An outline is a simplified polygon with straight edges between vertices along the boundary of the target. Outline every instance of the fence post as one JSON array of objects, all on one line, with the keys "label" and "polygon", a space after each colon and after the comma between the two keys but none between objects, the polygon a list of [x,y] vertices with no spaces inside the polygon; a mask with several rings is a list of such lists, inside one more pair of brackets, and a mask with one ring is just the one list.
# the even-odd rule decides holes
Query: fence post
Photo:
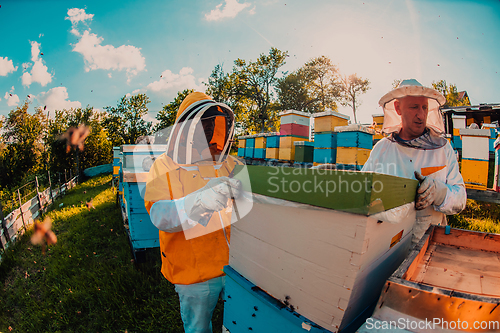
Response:
[{"label": "fence post", "polygon": [[26,226],[24,218],[24,214],[22,208],[22,203],[19,189],[17,190],[18,194],[19,203],[20,207],[19,207],[22,220],[24,228],[26,231]]},{"label": "fence post", "polygon": [[39,190],[39,185],[38,178],[39,177],[35,176],[37,196],[38,201],[39,205],[39,214],[42,214],[43,212],[42,202]]},{"label": "fence post", "polygon": [[53,203],[53,197],[51,184],[50,171],[48,171],[49,188],[50,197],[50,201],[52,205]]},{"label": "fence post", "polygon": [[[6,228],[5,220],[3,212],[3,208],[0,201],[0,216],[1,226],[3,230],[3,233],[7,243],[10,242],[10,238],[7,227]],[[2,248],[3,250],[4,248],[3,244],[0,240],[0,244]]]}]

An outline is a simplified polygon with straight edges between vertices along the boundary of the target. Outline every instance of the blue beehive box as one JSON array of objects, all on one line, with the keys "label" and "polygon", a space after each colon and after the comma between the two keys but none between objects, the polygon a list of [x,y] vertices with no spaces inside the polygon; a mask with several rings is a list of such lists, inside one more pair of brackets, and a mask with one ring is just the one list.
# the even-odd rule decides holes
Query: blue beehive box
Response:
[{"label": "blue beehive box", "polygon": [[246,148],[254,148],[255,146],[255,138],[250,138],[246,139]]},{"label": "blue beehive box", "polygon": [[371,149],[373,144],[373,135],[364,132],[356,131],[346,131],[342,132],[337,132],[337,147],[353,147],[360,148]]},{"label": "blue beehive box", "polygon": [[315,133],[314,140],[314,147],[317,148],[336,148],[337,146],[337,133],[333,132],[323,132],[321,133]]},{"label": "blue beehive box", "polygon": [[245,149],[245,158],[254,158],[254,148],[252,147],[249,148],[248,145],[248,138],[247,140],[247,147]]},{"label": "blue beehive box", "polygon": [[314,151],[313,161],[316,163],[336,163],[336,149],[332,149],[326,148],[322,149],[318,148],[315,148]]},{"label": "blue beehive box", "polygon": [[266,148],[279,148],[280,138],[278,135],[275,135],[267,137],[266,146]]},{"label": "blue beehive box", "polygon": [[265,159],[266,157],[266,149],[264,148],[254,148],[253,151],[253,158],[260,159]]},{"label": "blue beehive box", "polygon": [[453,136],[453,144],[455,148],[456,149],[460,149],[461,151],[462,147],[462,141],[460,136]]},{"label": "blue beehive box", "polygon": [[238,152],[237,156],[240,157],[244,157],[245,155],[245,149],[247,148],[238,148]]},{"label": "blue beehive box", "polygon": [[224,271],[226,274],[226,281],[224,297],[224,327],[231,333],[263,332],[314,333],[328,333],[331,332],[310,321],[272,297],[249,281],[229,266],[225,266]]},{"label": "blue beehive box", "polygon": [[144,194],[146,186],[147,174],[149,170],[145,170],[146,164],[143,163],[145,158],[158,157],[166,151],[167,145],[121,145],[123,163],[122,163],[120,187],[123,191],[122,210],[124,220],[134,255],[139,251],[159,246],[159,234],[158,230],[152,223],[144,204]]}]

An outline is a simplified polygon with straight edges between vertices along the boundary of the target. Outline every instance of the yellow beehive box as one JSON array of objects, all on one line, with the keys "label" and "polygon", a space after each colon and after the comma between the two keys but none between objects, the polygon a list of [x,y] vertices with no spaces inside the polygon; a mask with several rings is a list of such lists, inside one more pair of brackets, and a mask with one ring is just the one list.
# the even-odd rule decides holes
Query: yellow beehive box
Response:
[{"label": "yellow beehive box", "polygon": [[246,148],[246,139],[239,139],[238,146],[238,148]]},{"label": "yellow beehive box", "polygon": [[279,157],[279,148],[266,148],[266,159],[278,159]]},{"label": "yellow beehive box", "polygon": [[334,128],[338,126],[344,126],[348,125],[349,116],[337,112],[329,111],[324,112],[313,114],[314,118],[314,129],[315,133],[324,132],[334,131]]},{"label": "yellow beehive box", "polygon": [[113,166],[113,175],[118,175],[119,173],[120,167],[118,166]]},{"label": "yellow beehive box", "polygon": [[295,149],[294,147],[290,148],[281,148],[280,146],[279,151],[279,159],[281,160],[285,160],[290,161],[294,160],[295,156]]},{"label": "yellow beehive box", "polygon": [[299,137],[289,136],[281,136],[280,139],[280,148],[294,148],[294,142],[299,141],[308,141],[307,139]]},{"label": "yellow beehive box", "polygon": [[453,128],[453,136],[459,136],[460,134],[460,128]]},{"label": "yellow beehive box", "polygon": [[255,140],[255,148],[266,148],[266,137],[256,137]]},{"label": "yellow beehive box", "polygon": [[488,171],[489,161],[485,160],[480,160],[462,159],[461,166],[461,172],[466,188],[482,190],[486,190],[487,186],[488,176]]},{"label": "yellow beehive box", "polygon": [[370,154],[371,150],[366,148],[346,147],[337,147],[337,153],[336,162],[337,164],[358,165],[364,165],[368,158]]}]

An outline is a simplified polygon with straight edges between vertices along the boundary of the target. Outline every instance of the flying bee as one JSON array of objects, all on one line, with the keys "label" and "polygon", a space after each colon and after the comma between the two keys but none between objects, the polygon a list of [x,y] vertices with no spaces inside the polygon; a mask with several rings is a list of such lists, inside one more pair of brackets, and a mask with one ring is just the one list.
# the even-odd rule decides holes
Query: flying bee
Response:
[{"label": "flying bee", "polygon": [[46,217],[42,223],[35,222],[34,227],[34,233],[31,239],[32,244],[37,245],[42,244],[42,253],[45,254],[45,242],[48,245],[55,244],[57,241],[57,237],[51,229],[52,221],[50,217]]},{"label": "flying bee", "polygon": [[70,127],[62,136],[61,134],[60,140],[66,140],[66,154],[73,148],[78,148],[82,152],[84,148],[84,142],[86,138],[90,133],[90,128],[84,125],[80,125],[78,128],[74,127]]}]

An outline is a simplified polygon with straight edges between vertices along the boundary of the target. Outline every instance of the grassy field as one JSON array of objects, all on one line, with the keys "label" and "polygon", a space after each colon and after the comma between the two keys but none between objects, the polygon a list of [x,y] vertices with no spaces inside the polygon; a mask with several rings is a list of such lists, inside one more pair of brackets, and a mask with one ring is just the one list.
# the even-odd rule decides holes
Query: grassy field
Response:
[{"label": "grassy field", "polygon": [[[53,220],[53,230],[58,238],[57,244],[51,246],[43,256],[40,246],[33,246],[29,240],[33,231],[29,231],[4,253],[0,267],[0,332],[183,332],[179,309],[178,298],[173,286],[161,276],[159,251],[155,248],[147,252],[147,263],[134,264],[119,209],[115,204],[115,194],[110,185],[111,175],[92,179],[79,185],[51,207],[57,207],[47,213]],[[214,316],[214,332],[220,332],[222,324],[222,305],[220,301]],[[88,210],[85,204],[92,197],[95,209]]]}]

